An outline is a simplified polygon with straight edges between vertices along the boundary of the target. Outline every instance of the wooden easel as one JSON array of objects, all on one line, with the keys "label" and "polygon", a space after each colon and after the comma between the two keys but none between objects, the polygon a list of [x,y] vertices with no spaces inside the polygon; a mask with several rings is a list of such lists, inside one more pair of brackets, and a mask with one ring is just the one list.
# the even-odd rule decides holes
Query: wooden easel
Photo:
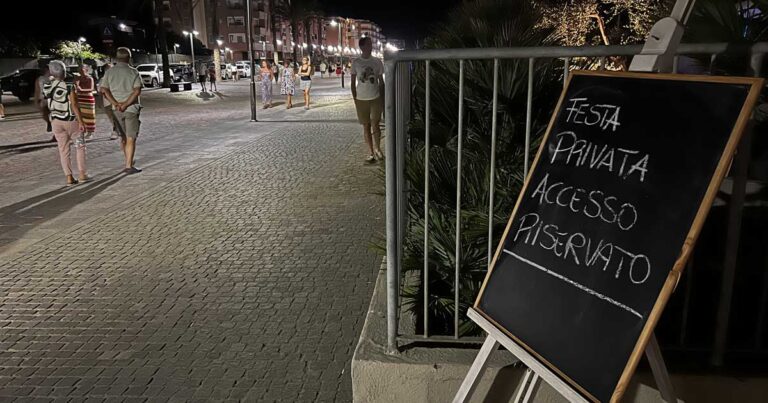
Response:
[{"label": "wooden easel", "polygon": [[[580,403],[589,403],[582,395],[525,349],[497,328],[471,307],[466,315],[487,333],[487,337],[454,398],[453,403],[465,403],[469,401],[486,367],[491,354],[500,344],[528,367],[523,380],[513,402],[529,403],[538,384],[542,379],[550,385],[563,396],[571,402]],[[677,402],[669,375],[663,360],[656,338],[652,336],[645,350],[646,356],[650,363],[655,381],[663,399],[669,403]]]},{"label": "wooden easel", "polygon": [[[485,341],[453,400],[454,403],[464,403],[469,401],[485,369],[491,354],[500,344],[528,367],[521,385],[513,401],[526,403],[530,401],[538,384],[542,379],[571,402],[590,402],[580,393],[525,349],[499,329],[474,309],[470,308],[466,315],[487,333]],[[670,16],[662,19],[655,24],[648,35],[641,54],[635,57],[630,67],[630,71],[658,72],[671,70],[673,55],[683,35],[684,25],[691,13],[695,0],[677,0]],[[669,375],[655,335],[651,334],[645,349],[645,354],[650,364],[653,375],[662,398],[669,403],[677,402]]]}]

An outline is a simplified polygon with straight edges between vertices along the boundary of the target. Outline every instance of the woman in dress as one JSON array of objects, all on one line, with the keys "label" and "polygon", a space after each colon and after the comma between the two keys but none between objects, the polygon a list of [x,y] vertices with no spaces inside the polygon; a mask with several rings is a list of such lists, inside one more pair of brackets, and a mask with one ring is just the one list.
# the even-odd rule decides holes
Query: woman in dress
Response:
[{"label": "woman in dress", "polygon": [[93,94],[95,87],[94,81],[90,74],[90,66],[86,65],[80,65],[80,76],[74,81],[77,97],[78,105],[85,129],[85,138],[90,139],[94,134],[96,126],[95,98]]},{"label": "woman in dress", "polygon": [[267,61],[261,61],[261,67],[259,73],[259,80],[261,84],[261,89],[263,108],[265,109],[272,106],[272,81],[274,78],[274,74]]},{"label": "woman in dress", "polygon": [[299,70],[300,83],[300,87],[303,92],[305,105],[305,109],[309,109],[310,101],[311,78],[312,74],[312,67],[309,62],[309,58],[305,56],[302,60],[302,65]]},{"label": "woman in dress", "polygon": [[290,109],[292,106],[292,97],[295,92],[295,73],[290,61],[284,59],[284,64],[283,73],[281,79],[281,94],[287,97],[286,109]]}]

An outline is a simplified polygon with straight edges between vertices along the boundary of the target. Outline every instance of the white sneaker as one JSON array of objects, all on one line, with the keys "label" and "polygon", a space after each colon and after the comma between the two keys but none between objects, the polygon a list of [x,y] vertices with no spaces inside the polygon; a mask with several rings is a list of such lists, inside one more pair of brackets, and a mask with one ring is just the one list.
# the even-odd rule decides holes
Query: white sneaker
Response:
[{"label": "white sneaker", "polygon": [[375,162],[376,160],[374,156],[375,155],[368,155],[365,160],[366,162],[371,163]]},{"label": "white sneaker", "polygon": [[374,154],[377,160],[384,160],[384,156],[382,152],[379,150],[378,150],[374,152]]},{"label": "white sneaker", "polygon": [[110,138],[112,140],[118,139],[118,134],[117,132],[113,130],[111,135]]}]

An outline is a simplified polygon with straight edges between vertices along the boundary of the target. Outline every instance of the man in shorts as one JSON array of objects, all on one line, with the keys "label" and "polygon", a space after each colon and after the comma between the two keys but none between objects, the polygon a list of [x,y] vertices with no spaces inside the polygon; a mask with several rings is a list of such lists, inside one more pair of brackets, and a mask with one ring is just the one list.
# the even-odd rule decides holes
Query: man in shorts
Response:
[{"label": "man in shorts", "polygon": [[200,61],[196,66],[197,70],[198,80],[201,85],[202,92],[206,92],[206,88],[205,84],[208,74],[208,69],[205,62]]},{"label": "man in shorts", "polygon": [[127,174],[142,172],[134,166],[134,160],[136,141],[139,133],[141,104],[140,103],[140,95],[142,87],[142,81],[137,70],[129,65],[131,54],[129,48],[119,47],[116,53],[117,63],[107,71],[101,81],[101,90],[111,106],[117,123],[122,127],[122,133],[126,134],[121,140],[122,147],[125,155],[125,167],[123,172]]},{"label": "man in shorts", "polygon": [[364,37],[359,40],[359,47],[363,54],[353,62],[351,68],[351,90],[355,104],[359,123],[363,126],[364,138],[369,151],[366,161],[371,163],[384,158],[380,147],[381,131],[379,126],[383,110],[384,86],[383,73],[385,69],[381,60],[371,56],[372,50],[372,41],[370,37]]}]

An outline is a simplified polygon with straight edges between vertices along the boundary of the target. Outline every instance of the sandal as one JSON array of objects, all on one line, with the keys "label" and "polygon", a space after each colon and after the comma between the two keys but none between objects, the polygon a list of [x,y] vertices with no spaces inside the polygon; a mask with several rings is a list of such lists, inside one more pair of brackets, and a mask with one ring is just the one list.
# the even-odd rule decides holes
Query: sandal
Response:
[{"label": "sandal", "polygon": [[79,183],[76,179],[72,179],[72,181],[71,182],[67,182],[66,185],[68,187],[74,186],[79,184]]}]

